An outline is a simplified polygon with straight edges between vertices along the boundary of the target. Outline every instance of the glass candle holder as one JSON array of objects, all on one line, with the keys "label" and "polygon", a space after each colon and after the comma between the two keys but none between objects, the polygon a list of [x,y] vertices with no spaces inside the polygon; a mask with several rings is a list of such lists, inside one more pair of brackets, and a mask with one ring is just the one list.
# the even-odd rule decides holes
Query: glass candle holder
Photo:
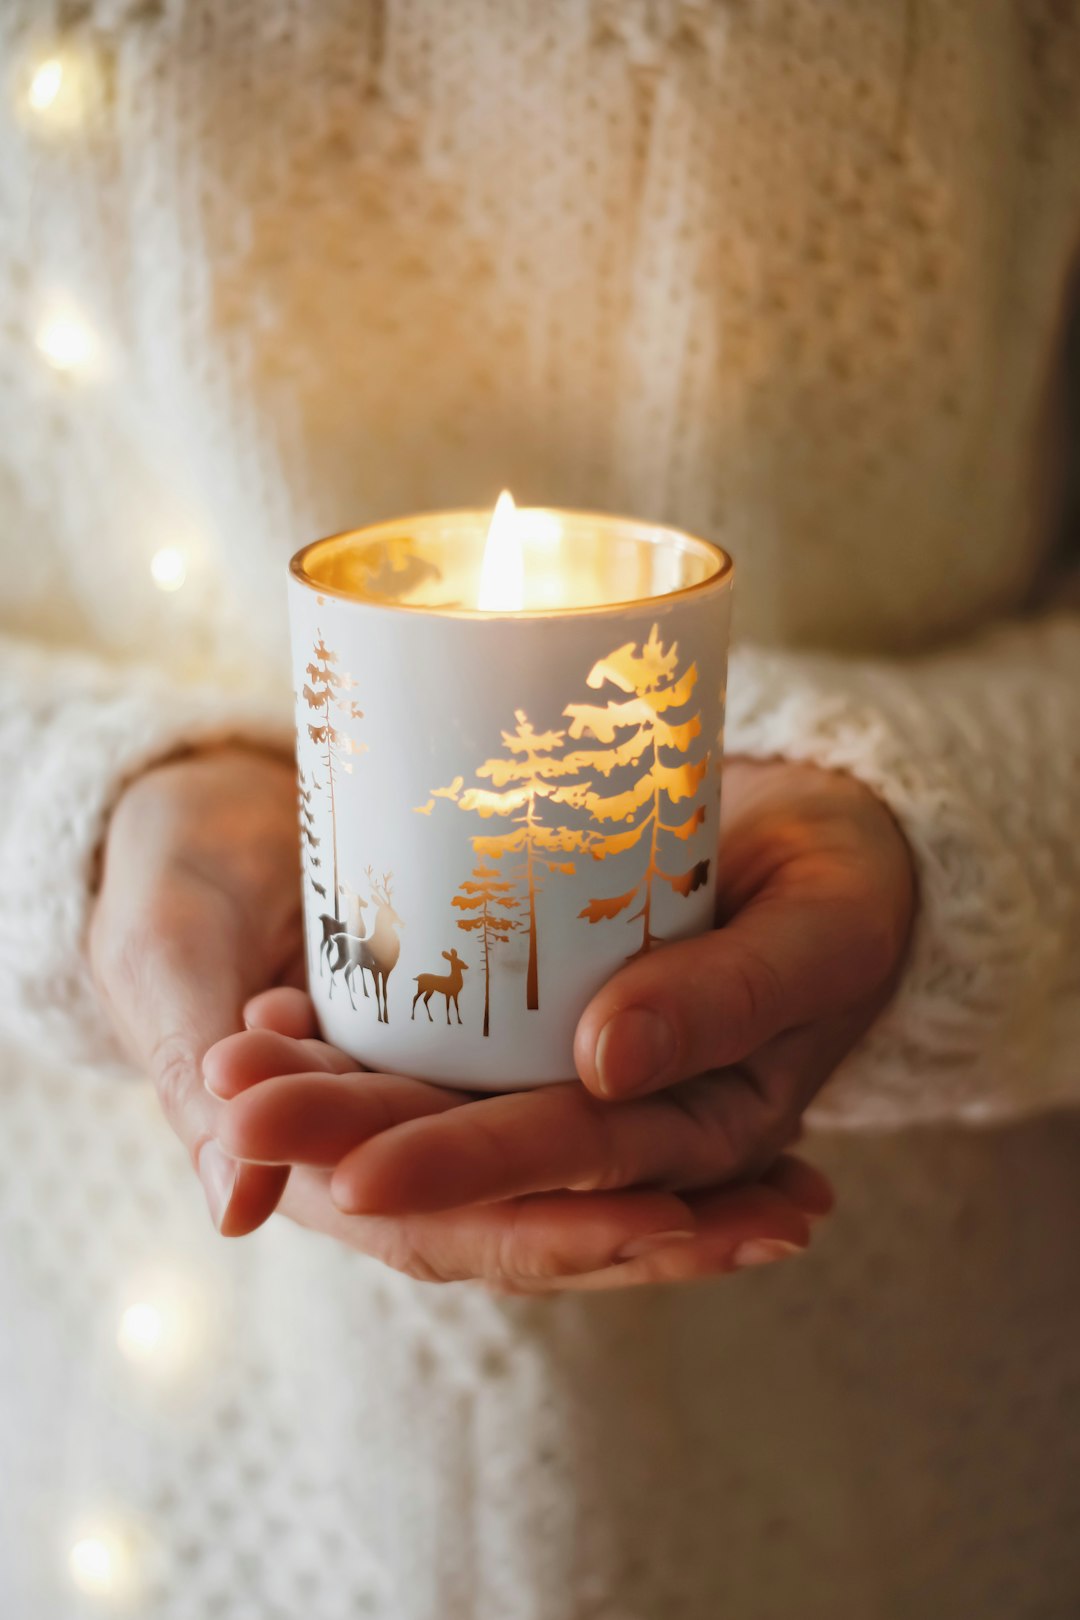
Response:
[{"label": "glass candle holder", "polygon": [[607,515],[529,508],[507,512],[425,513],[320,540],[300,551],[290,564],[290,612],[297,711],[299,794],[309,983],[324,1036],[366,1066],[472,1089],[503,1091],[572,1078],[574,1029],[588,1001],[627,959],[712,927],[732,563],[716,546],[673,529]]}]

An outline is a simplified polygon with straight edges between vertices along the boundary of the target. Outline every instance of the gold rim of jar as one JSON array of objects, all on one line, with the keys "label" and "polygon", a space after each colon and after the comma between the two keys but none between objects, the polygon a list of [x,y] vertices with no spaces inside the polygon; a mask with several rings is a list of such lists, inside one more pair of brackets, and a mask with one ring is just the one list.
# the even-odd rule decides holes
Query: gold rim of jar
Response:
[{"label": "gold rim of jar", "polygon": [[411,526],[431,526],[436,520],[466,522],[483,527],[490,522],[491,510],[469,508],[427,511],[340,532],[309,542],[290,558],[289,573],[300,585],[320,595],[380,609],[411,614],[483,620],[561,618],[619,613],[653,604],[674,602],[717,590],[729,583],[734,573],[734,561],[724,549],[714,543],[672,526],[598,511],[544,507],[518,507],[522,514],[553,517],[564,523],[608,524],[636,532],[647,544],[674,542],[716,563],[715,571],[704,579],[669,591],[606,603],[573,606],[494,610],[393,601],[318,581],[308,570],[309,560],[321,552],[362,538],[368,543],[407,535]]}]

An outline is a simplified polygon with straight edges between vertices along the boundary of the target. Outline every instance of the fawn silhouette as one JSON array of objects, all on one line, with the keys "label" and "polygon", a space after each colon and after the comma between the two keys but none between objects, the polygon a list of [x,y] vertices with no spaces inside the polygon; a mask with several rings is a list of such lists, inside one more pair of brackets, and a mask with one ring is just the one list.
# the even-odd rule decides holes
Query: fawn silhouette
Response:
[{"label": "fawn silhouette", "polygon": [[454,948],[441,954],[450,964],[450,972],[444,975],[422,974],[415,977],[418,988],[412,1002],[412,1016],[414,1020],[417,1003],[422,996],[429,1020],[433,1022],[429,1004],[432,996],[440,993],[445,996],[446,1020],[450,1025],[450,1005],[453,1000],[458,1024],[462,1023],[458,999],[463,983],[463,973],[468,970],[468,964],[463,961]]}]

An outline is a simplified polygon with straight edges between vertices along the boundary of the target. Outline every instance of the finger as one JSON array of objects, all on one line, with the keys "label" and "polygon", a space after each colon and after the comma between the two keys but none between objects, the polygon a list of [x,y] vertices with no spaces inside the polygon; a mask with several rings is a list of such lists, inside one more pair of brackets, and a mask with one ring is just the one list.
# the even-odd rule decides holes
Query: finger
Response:
[{"label": "finger", "polygon": [[650,1191],[610,1194],[580,1195],[563,1192],[494,1205],[398,1219],[348,1216],[332,1211],[329,1223],[317,1172],[301,1170],[290,1187],[288,1212],[302,1223],[317,1228],[407,1274],[428,1281],[484,1280],[500,1286],[556,1278],[622,1264],[658,1243],[665,1247],[690,1240],[696,1226],[683,1200],[676,1195]]},{"label": "finger", "polygon": [[602,988],[582,1016],[575,1035],[574,1060],[584,1084],[599,1097],[615,1100],[667,1087],[689,1076],[739,1063],[785,1030],[852,1008],[883,976],[884,946],[875,945],[875,921],[865,904],[837,898],[805,900],[765,896],[752,902],[726,926],[696,939],[674,943],[632,961]]},{"label": "finger", "polygon": [[465,1107],[402,1124],[357,1146],[340,1161],[331,1180],[332,1196],[340,1209],[353,1213],[403,1214],[425,1212],[567,1188],[582,1191],[610,1190],[644,1184],[681,1188],[710,1185],[766,1168],[787,1144],[790,1129],[745,1073],[735,1070],[683,1083],[672,1091],[614,1108],[598,1101],[575,1082],[475,1100]]},{"label": "finger", "polygon": [[207,915],[207,910],[182,892],[170,897],[166,916],[151,919],[126,941],[124,952],[127,963],[125,979],[117,988],[125,1000],[124,1024],[132,1045],[146,1063],[168,1121],[187,1149],[204,1188],[212,1219],[224,1236],[243,1235],[263,1223],[278,1204],[287,1179],[288,1169],[242,1166],[222,1152],[213,1135],[219,1106],[202,1085],[202,1060],[209,1046],[240,1028],[243,995],[236,967],[238,957],[227,918]]},{"label": "finger", "polygon": [[214,1097],[229,1099],[252,1086],[276,1076],[317,1072],[338,1073],[357,1072],[357,1061],[328,1044],[315,1039],[297,1039],[259,1028],[230,1034],[210,1048],[203,1061],[202,1069],[204,1084]]},{"label": "finger", "polygon": [[633,1287],[695,1282],[789,1258],[804,1251],[811,1239],[807,1218],[772,1187],[757,1185],[686,1195],[685,1202],[695,1222],[694,1236],[686,1241],[655,1244],[639,1254],[589,1272],[565,1273],[555,1278],[508,1279],[503,1291],[526,1294],[559,1292],[606,1292]]},{"label": "finger", "polygon": [[248,1030],[263,1029],[299,1040],[316,1037],[319,1032],[313,1004],[309,996],[300,988],[278,987],[263,992],[249,1000],[243,1008],[243,1023]]},{"label": "finger", "polygon": [[265,1082],[233,1098],[221,1112],[217,1124],[217,1140],[228,1155],[241,1161],[274,1164],[295,1163],[331,1169],[360,1142],[406,1122],[461,1106],[470,1100],[467,1093],[451,1091],[402,1077],[366,1073],[330,1077],[326,1074],[294,1072]]}]

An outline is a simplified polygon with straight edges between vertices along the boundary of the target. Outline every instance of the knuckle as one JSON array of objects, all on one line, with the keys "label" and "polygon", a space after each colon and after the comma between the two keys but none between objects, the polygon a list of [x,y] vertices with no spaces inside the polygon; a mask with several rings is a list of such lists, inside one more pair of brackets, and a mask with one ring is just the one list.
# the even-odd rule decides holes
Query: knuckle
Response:
[{"label": "knuckle", "polygon": [[184,1105],[191,1088],[192,1078],[196,1070],[196,1055],[190,1039],[174,1031],[157,1037],[151,1049],[150,1068],[156,1091],[166,1117],[174,1129],[179,1129],[183,1119]]},{"label": "knuckle", "polygon": [[732,1071],[712,1083],[712,1094],[706,1110],[701,1139],[705,1173],[710,1177],[728,1175],[741,1170],[750,1156],[753,1147],[760,1138],[762,1124],[760,1103],[753,1089],[741,1074]]},{"label": "knuckle", "polygon": [[761,952],[752,949],[743,951],[733,967],[728,987],[728,1004],[724,1016],[740,1045],[759,1040],[762,1031],[773,1031],[782,1027],[787,997],[784,984],[774,964]]},{"label": "knuckle", "polygon": [[417,1281],[432,1284],[444,1284],[451,1281],[458,1280],[458,1276],[438,1264],[424,1252],[406,1226],[395,1222],[387,1229],[378,1257],[389,1267]]},{"label": "knuckle", "polygon": [[573,1268],[567,1266],[549,1242],[531,1242],[517,1218],[512,1218],[493,1235],[482,1271],[485,1281],[492,1284],[510,1286],[517,1284],[550,1280]]}]

